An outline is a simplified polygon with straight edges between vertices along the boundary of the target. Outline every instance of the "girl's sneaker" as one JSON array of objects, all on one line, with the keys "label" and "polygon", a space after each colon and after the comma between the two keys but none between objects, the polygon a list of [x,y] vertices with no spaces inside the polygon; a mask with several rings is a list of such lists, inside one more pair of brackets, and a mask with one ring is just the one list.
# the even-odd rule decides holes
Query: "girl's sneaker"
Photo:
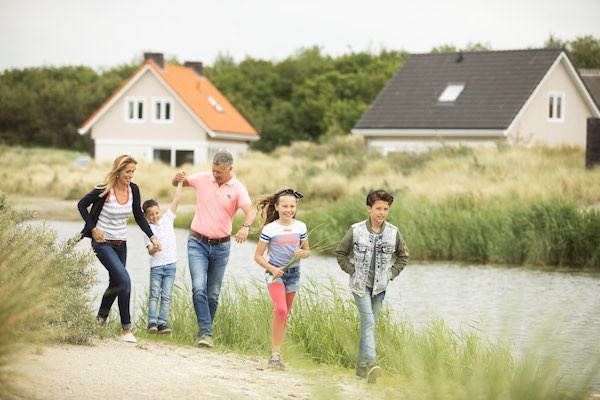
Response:
[{"label": "girl's sneaker", "polygon": [[277,369],[284,369],[285,367],[283,363],[281,361],[281,356],[279,352],[272,352],[270,357],[268,361],[268,368]]}]

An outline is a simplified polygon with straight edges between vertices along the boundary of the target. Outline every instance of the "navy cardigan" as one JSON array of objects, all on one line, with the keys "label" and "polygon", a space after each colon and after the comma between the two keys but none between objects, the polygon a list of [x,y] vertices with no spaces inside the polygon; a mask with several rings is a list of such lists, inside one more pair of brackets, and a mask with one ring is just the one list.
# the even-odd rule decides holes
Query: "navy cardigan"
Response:
[{"label": "navy cardigan", "polygon": [[[100,196],[104,189],[95,188],[83,197],[78,203],[78,208],[81,215],[85,222],[85,226],[81,232],[81,236],[92,238],[91,230],[95,227],[104,204],[108,195]],[[135,183],[131,182],[130,185],[132,192],[133,201],[132,208],[135,220],[138,225],[150,239],[154,235],[141,209],[141,197],[139,189]],[[91,209],[88,213],[88,207],[92,205]]]}]

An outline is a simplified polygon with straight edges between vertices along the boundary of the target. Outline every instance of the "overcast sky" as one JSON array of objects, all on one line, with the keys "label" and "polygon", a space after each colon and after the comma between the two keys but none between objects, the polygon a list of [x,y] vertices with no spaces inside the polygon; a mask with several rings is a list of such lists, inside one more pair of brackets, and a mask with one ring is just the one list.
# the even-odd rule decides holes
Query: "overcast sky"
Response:
[{"label": "overcast sky", "polygon": [[579,36],[590,35],[600,39],[600,0],[291,0],[0,0],[0,70],[37,66],[83,65],[99,69],[142,60],[143,51],[163,52],[167,57],[176,57],[180,62],[191,60],[212,64],[219,53],[230,55],[238,62],[248,57],[278,61],[286,58],[302,47],[319,46],[325,54],[336,56],[354,51],[405,50],[411,52],[428,52],[434,47],[449,43],[459,48],[475,42],[486,44],[497,50],[533,47],[541,47],[551,34],[563,40],[572,40]]}]

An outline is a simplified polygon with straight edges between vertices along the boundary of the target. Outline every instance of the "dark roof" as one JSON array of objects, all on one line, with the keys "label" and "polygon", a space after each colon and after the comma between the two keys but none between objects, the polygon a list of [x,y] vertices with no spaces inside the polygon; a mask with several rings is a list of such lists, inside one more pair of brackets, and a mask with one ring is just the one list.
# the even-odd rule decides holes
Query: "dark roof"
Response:
[{"label": "dark roof", "polygon": [[600,107],[600,69],[583,69],[578,71],[579,73],[593,99],[598,107]]},{"label": "dark roof", "polygon": [[[404,64],[396,73],[356,124],[354,129],[503,129],[508,127],[562,51],[561,49],[533,49],[531,50],[489,51],[457,53],[435,53],[410,55]],[[465,83],[464,90],[453,104],[438,103],[438,98],[449,83]]]}]

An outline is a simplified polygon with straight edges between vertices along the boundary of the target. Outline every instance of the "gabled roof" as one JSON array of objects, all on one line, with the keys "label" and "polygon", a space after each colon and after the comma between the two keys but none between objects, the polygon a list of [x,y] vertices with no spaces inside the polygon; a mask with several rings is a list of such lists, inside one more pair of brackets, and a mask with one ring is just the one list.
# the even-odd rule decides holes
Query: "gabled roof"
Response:
[{"label": "gabled roof", "polygon": [[164,68],[160,68],[153,60],[148,60],[85,122],[79,130],[79,134],[84,134],[123,96],[127,93],[128,89],[146,73],[152,73],[158,80],[173,96],[208,133],[210,137],[228,138],[244,140],[259,140],[257,132],[235,108],[206,77],[197,74],[193,68],[169,64],[164,64]]},{"label": "gabled roof", "polygon": [[[571,74],[585,92],[584,87],[572,65],[561,49],[533,49],[523,50],[417,54],[409,56],[404,64],[396,73],[354,127],[358,134],[361,130],[420,129],[459,129],[502,130],[508,128],[549,71],[562,59],[570,66]],[[439,97],[449,84],[464,84],[464,88],[454,102],[439,102]],[[588,101],[593,102],[587,93]]]}]

